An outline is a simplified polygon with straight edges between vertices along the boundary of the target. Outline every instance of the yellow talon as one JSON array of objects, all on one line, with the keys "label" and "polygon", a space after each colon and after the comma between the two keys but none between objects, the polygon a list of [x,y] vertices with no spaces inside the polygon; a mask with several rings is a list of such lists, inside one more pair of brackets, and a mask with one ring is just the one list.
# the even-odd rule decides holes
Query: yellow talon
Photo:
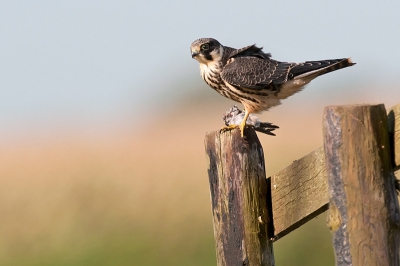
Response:
[{"label": "yellow talon", "polygon": [[227,126],[222,127],[221,130],[222,132],[231,130],[236,128],[239,127],[241,134],[242,139],[244,136],[244,128],[245,130],[247,120],[250,114],[246,109],[245,112],[244,118],[240,124],[240,125],[235,124],[231,124]]},{"label": "yellow talon", "polygon": [[221,130],[222,132],[232,130],[238,127],[238,125],[234,124],[230,124],[232,125],[225,126],[221,128]]}]

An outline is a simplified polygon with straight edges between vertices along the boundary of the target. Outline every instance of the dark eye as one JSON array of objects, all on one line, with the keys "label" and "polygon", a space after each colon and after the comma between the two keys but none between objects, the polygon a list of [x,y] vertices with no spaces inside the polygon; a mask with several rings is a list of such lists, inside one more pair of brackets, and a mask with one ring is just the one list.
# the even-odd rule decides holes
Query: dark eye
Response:
[{"label": "dark eye", "polygon": [[203,52],[204,51],[209,49],[209,44],[204,44],[203,45],[202,44],[200,48]]}]

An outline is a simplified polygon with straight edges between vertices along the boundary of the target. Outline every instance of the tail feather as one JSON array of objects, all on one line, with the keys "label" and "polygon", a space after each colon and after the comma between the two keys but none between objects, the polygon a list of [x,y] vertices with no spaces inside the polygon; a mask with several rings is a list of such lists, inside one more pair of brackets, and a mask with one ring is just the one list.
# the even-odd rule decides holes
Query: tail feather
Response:
[{"label": "tail feather", "polygon": [[277,95],[277,99],[284,99],[290,96],[299,91],[306,85],[311,81],[317,77],[333,71],[354,65],[354,64],[350,58],[344,58],[346,59],[341,59],[318,61],[312,61],[299,64],[292,68],[290,72],[291,75],[288,81],[281,85],[280,91]]},{"label": "tail feather", "polygon": [[345,58],[343,59],[326,60],[320,61],[311,61],[305,62],[299,65],[294,67],[291,71],[294,79],[298,79],[306,77],[312,78],[332,72],[336,70],[351,66],[356,64],[349,58]]}]

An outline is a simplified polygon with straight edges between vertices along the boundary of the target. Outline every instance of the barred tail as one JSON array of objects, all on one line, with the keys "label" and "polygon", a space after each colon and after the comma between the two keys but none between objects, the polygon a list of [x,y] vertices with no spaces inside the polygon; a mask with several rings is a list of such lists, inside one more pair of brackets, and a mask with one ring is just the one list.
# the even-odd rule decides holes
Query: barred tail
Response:
[{"label": "barred tail", "polygon": [[353,63],[352,59],[351,58],[347,58],[340,61],[324,69],[324,71],[319,74],[322,75],[327,73],[332,72],[336,70],[344,68],[355,65],[357,63]]},{"label": "barred tail", "polygon": [[294,79],[304,78],[305,77],[310,78],[312,79],[324,74],[332,72],[336,70],[348,67],[356,64],[350,59],[352,58],[345,58],[343,59],[339,59],[329,60],[310,62],[306,62],[303,64],[308,65],[314,65],[314,63],[322,62],[326,63],[327,62],[331,63],[327,66],[318,68],[318,69],[307,71],[298,75],[295,75]]}]

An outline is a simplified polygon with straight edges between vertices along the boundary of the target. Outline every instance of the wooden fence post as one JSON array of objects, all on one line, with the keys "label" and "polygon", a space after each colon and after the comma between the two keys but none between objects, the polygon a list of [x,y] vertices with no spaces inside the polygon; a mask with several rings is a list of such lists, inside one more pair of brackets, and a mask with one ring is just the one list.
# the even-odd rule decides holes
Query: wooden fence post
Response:
[{"label": "wooden fence post", "polygon": [[398,229],[400,217],[394,184],[394,176],[391,162],[386,111],[383,105],[373,105],[333,106],[325,108],[323,125],[324,133],[324,146],[328,180],[330,203],[328,218],[328,225],[333,235],[333,242],[335,253],[336,265],[379,265],[396,266],[400,265],[399,256],[399,238]]},{"label": "wooden fence post", "polygon": [[239,129],[223,132],[217,131],[206,134],[205,141],[206,152],[209,164],[208,171],[211,195],[217,258],[217,265],[222,266],[250,265],[255,266],[270,266],[275,265],[271,238],[273,233],[272,227],[271,206],[267,206],[271,201],[270,189],[267,183],[265,172],[263,151],[254,129],[246,129],[245,139],[241,138]]},{"label": "wooden fence post", "polygon": [[400,104],[396,104],[398,105],[394,106],[389,110],[388,115],[389,136],[392,144],[392,154],[394,166],[398,169],[400,169]]}]

